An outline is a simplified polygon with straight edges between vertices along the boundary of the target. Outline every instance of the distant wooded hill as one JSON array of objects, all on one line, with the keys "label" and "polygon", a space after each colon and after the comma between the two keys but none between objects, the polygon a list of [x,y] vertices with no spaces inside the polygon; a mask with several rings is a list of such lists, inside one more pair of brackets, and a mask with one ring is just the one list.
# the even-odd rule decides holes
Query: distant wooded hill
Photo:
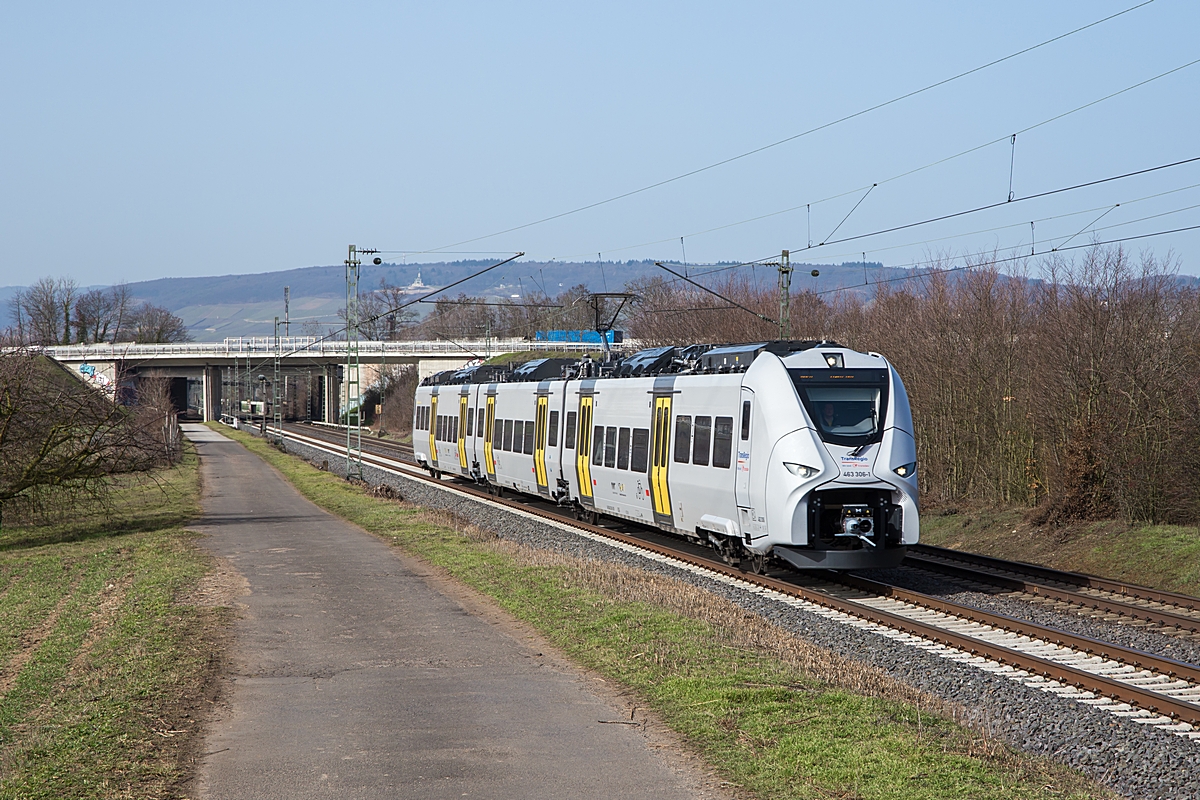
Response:
[{"label": "distant wooded hill", "polygon": [[[291,334],[303,335],[307,329],[339,327],[337,313],[345,304],[345,269],[343,265],[309,267],[255,274],[159,279],[128,284],[134,298],[162,306],[181,317],[196,341],[219,341],[227,337],[273,335],[275,315],[283,319],[283,288],[290,287]],[[554,297],[564,289],[583,284],[593,291],[622,291],[629,282],[657,275],[670,277],[649,260],[617,262],[511,262],[449,291],[455,296],[461,291],[474,296],[505,298],[537,291]],[[394,286],[410,286],[420,274],[421,282],[431,289],[451,284],[496,262],[485,259],[411,264],[361,265],[360,291],[379,288],[381,281]],[[905,273],[870,261],[864,264],[821,265],[794,264],[793,292],[818,291],[863,283],[864,273],[874,280]],[[777,272],[768,266],[749,269],[759,280],[774,285]],[[7,326],[8,307],[5,301],[0,309],[0,328]],[[689,266],[688,272],[695,274],[714,268]],[[821,277],[812,278],[811,270],[818,269]],[[4,288],[0,288],[0,300],[4,299]]]},{"label": "distant wooded hill", "polygon": [[[337,264],[254,274],[159,279],[128,284],[135,299],[162,306],[181,317],[196,341],[219,341],[227,337],[273,335],[275,315],[283,319],[283,288],[290,286],[290,315],[293,335],[339,327],[338,310],[345,305],[345,267]],[[617,262],[537,262],[520,260],[494,270],[449,291],[452,297],[461,291],[473,296],[509,298],[539,291],[553,297],[568,288],[584,283],[591,291],[622,291],[628,283],[653,276],[671,277],[649,260]],[[793,293],[843,288],[868,295],[876,282],[909,276],[909,270],[883,266],[880,262],[849,263],[836,265],[794,263]],[[362,264],[360,291],[378,288],[382,281],[394,286],[409,286],[418,278],[431,289],[453,283],[496,262],[487,259],[411,264]],[[737,273],[767,287],[776,284],[776,272],[773,267],[742,267]],[[18,287],[0,287],[0,330],[8,325],[8,299]],[[689,274],[700,276],[714,266],[688,266]],[[1196,277],[1180,276],[1181,283],[1200,284]],[[422,315],[429,306],[415,306]],[[819,270],[819,277],[810,276],[813,269]]]}]

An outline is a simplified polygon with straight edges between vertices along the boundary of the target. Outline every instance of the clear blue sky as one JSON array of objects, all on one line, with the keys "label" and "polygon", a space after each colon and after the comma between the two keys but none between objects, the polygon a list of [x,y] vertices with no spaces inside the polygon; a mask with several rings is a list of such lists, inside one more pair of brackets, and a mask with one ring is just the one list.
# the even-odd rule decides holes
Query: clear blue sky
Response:
[{"label": "clear blue sky", "polygon": [[[5,3],[0,23],[0,285],[26,284],[40,276],[69,274],[85,285],[161,277],[256,272],[341,262],[349,242],[389,250],[427,250],[478,237],[620,194],[759,147],[921,87],[1135,5],[1136,0],[1077,2],[652,3],[607,1],[603,3]],[[579,214],[449,250],[525,251],[535,259],[682,258],[681,234],[689,262],[751,259],[808,245],[810,217],[804,209],[711,233],[700,232],[810,202],[812,241],[825,239],[863,194],[861,188],[999,138],[1200,57],[1200,5],[1190,0],[1158,0],[1115,20],[911,99],[690,178]],[[1198,163],[866,240],[793,253],[793,260],[831,262],[861,258],[900,266],[936,252],[960,254],[1029,244],[1031,219],[1039,243],[1072,235],[1119,202],[1097,225],[1104,239],[1200,224],[1200,208],[1133,222],[1200,203],[1200,186],[1131,204],[1142,197],[1200,184]],[[1012,190],[1020,196],[1200,155],[1200,65],[1195,66],[1017,137]],[[1011,150],[1007,140],[936,167],[877,186],[837,233],[851,236],[1007,198]],[[1200,234],[1193,232],[1132,244],[1179,256],[1185,273],[1200,274]],[[431,253],[409,261],[463,257]]]}]

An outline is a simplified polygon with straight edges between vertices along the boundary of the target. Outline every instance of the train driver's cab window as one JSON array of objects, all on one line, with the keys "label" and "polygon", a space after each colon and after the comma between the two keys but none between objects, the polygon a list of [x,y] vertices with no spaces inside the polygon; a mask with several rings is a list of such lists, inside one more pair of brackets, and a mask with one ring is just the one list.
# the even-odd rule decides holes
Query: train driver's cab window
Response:
[{"label": "train driver's cab window", "polygon": [[889,372],[885,369],[828,370],[801,368],[789,368],[789,372],[805,409],[822,440],[844,446],[856,447],[880,441],[888,409]]},{"label": "train driver's cab window", "polygon": [[876,433],[879,424],[880,400],[880,391],[878,387],[854,386],[827,388],[814,386],[808,389],[809,400],[816,413],[816,423],[823,432],[843,436],[870,436]]}]

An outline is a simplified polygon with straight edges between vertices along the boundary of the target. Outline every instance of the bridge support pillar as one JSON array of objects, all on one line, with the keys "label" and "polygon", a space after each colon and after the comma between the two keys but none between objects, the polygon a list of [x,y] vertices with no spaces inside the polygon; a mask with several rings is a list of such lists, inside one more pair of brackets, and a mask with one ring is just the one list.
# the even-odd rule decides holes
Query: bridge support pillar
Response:
[{"label": "bridge support pillar", "polygon": [[326,365],[324,369],[323,392],[323,400],[324,422],[331,423],[338,423],[340,416],[340,384],[339,377],[340,365]]},{"label": "bridge support pillar", "polygon": [[203,420],[207,422],[219,419],[222,397],[222,371],[220,367],[206,366],[203,371],[203,407],[202,412]]}]

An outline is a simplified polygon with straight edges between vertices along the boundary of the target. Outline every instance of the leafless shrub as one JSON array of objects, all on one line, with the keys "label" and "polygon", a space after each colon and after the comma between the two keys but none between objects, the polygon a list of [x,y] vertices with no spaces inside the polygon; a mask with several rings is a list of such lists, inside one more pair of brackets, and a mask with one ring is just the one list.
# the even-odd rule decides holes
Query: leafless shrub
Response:
[{"label": "leafless shrub", "polygon": [[171,398],[169,380],[165,378],[144,378],[139,382],[135,418],[138,429],[148,445],[158,453],[162,464],[173,464],[179,460],[182,450],[182,437]]},{"label": "leafless shrub", "polygon": [[393,500],[398,501],[403,500],[401,493],[389,484],[379,484],[372,487],[369,492],[370,496],[381,499]]},{"label": "leafless shrub", "polygon": [[143,409],[131,410],[115,404],[111,398],[82,382],[49,359],[27,350],[0,351],[0,506],[34,515],[50,510],[67,508],[84,497],[93,502],[105,498],[115,475],[148,471],[179,459],[178,428],[172,434],[164,419]]}]

